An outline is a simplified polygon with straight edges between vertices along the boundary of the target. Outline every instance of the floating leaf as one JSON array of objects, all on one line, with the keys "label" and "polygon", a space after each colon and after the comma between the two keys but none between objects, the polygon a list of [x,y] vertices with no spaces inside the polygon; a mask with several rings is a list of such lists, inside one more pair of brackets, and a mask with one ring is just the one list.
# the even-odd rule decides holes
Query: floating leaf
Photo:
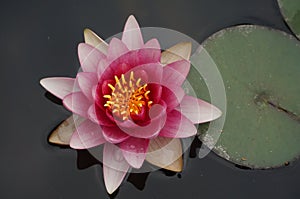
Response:
[{"label": "floating leaf", "polygon": [[201,134],[200,139],[207,144],[212,141],[217,141],[213,151],[222,157],[234,163],[251,168],[271,168],[281,166],[297,158],[300,154],[300,60],[300,42],[293,37],[282,32],[258,26],[247,25],[235,27],[223,30],[215,34],[205,41],[203,45],[217,65],[223,78],[226,90],[227,100],[227,112],[225,125],[218,141],[211,134]]},{"label": "floating leaf", "polygon": [[72,115],[64,121],[50,134],[49,138],[49,142],[54,144],[63,145],[69,145],[71,137],[76,128],[76,125],[79,125],[83,120],[84,122],[84,118],[78,116]]},{"label": "floating leaf", "polygon": [[300,37],[300,1],[298,0],[278,0],[278,2],[281,12],[285,19],[287,23],[291,29],[299,39]]}]

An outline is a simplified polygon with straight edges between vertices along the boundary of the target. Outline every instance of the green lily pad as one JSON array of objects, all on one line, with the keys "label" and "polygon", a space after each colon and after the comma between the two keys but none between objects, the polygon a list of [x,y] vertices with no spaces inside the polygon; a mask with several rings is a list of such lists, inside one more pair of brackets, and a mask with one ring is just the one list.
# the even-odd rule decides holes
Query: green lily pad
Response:
[{"label": "green lily pad", "polygon": [[[272,168],[282,166],[295,159],[300,155],[300,42],[292,36],[280,31],[258,26],[246,25],[225,29],[215,34],[206,40],[203,45],[218,67],[223,79],[226,91],[227,99],[227,108],[225,125],[222,132],[213,149],[220,156],[236,164],[252,168]],[[216,138],[207,133],[202,133],[199,138],[205,143]]]},{"label": "green lily pad", "polygon": [[300,1],[298,0],[278,0],[278,2],[281,12],[285,19],[287,23],[291,29],[299,39],[300,37]]}]

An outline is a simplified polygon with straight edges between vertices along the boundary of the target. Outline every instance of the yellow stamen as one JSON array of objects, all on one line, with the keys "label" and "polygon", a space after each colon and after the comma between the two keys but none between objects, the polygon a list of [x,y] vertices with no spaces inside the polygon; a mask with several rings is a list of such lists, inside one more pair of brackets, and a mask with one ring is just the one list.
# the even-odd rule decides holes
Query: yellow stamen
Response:
[{"label": "yellow stamen", "polygon": [[140,87],[140,83],[141,79],[140,77],[136,82],[136,86],[139,87]]},{"label": "yellow stamen", "polygon": [[141,77],[135,80],[134,74],[131,70],[129,78],[126,79],[125,75],[123,73],[120,77],[114,76],[115,83],[114,87],[112,84],[108,84],[108,86],[112,91],[110,95],[103,95],[107,100],[104,106],[110,109],[114,115],[118,117],[123,120],[127,120],[131,114],[140,114],[144,105],[150,108],[153,103],[149,97],[150,91],[147,87],[147,84],[143,84],[141,87],[142,81]]},{"label": "yellow stamen", "polygon": [[117,84],[119,88],[120,88],[121,90],[122,86],[117,76],[114,76],[116,82],[116,86]]},{"label": "yellow stamen", "polygon": [[134,77],[133,71],[131,71],[130,76],[130,80],[134,81],[135,80]]},{"label": "yellow stamen", "polygon": [[124,74],[121,75],[122,83],[125,84],[127,83],[125,79]]},{"label": "yellow stamen", "polygon": [[150,91],[149,90],[145,92],[145,97],[148,101],[149,99],[148,94],[149,96]]},{"label": "yellow stamen", "polygon": [[115,89],[115,87],[110,84],[107,85],[111,88],[112,91],[116,90]]},{"label": "yellow stamen", "polygon": [[111,96],[109,95],[105,95],[102,97],[109,99],[111,99]]},{"label": "yellow stamen", "polygon": [[140,96],[140,98],[139,96],[137,100],[140,101],[143,97],[144,96]]},{"label": "yellow stamen", "polygon": [[114,104],[114,108],[120,108],[120,105],[118,104]]}]

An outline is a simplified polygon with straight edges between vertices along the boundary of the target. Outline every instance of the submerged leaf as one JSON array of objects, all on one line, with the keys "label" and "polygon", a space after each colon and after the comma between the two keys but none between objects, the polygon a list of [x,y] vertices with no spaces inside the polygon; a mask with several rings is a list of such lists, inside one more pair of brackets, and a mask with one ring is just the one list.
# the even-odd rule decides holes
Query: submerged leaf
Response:
[{"label": "submerged leaf", "polygon": [[213,141],[218,141],[213,150],[222,157],[236,164],[252,168],[271,168],[280,166],[297,158],[300,154],[300,66],[300,42],[294,38],[282,32],[258,26],[254,26],[249,25],[235,27],[223,30],[210,37],[203,45],[217,65],[223,78],[226,90],[227,100],[227,112],[225,125],[219,140],[214,140],[215,138],[209,134],[204,134],[200,136],[201,140],[207,145]]}]

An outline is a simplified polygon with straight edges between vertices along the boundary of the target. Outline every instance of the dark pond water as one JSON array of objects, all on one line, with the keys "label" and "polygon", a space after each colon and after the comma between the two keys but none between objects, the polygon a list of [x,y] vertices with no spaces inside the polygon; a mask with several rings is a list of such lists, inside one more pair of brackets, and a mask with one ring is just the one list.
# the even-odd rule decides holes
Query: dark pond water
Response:
[{"label": "dark pond water", "polygon": [[[53,128],[70,114],[59,103],[55,104],[45,96],[45,92],[39,85],[39,78],[47,76],[74,76],[79,65],[76,50],[77,44],[83,40],[82,32],[85,27],[90,27],[105,38],[120,32],[128,15],[134,13],[142,26],[163,27],[179,31],[201,42],[213,33],[223,28],[239,24],[257,24],[280,29],[289,32],[280,14],[276,0],[219,0],[163,1],[159,0],[145,1],[136,0],[124,1],[82,1],[76,0],[62,1],[58,0],[44,1],[1,1],[0,12],[1,29],[0,34],[1,72],[0,85],[2,93],[0,98],[1,110],[0,153],[1,160],[0,169],[0,198],[89,198],[109,198],[105,190],[102,179],[101,165],[93,165],[94,161],[85,151],[79,153],[74,150],[48,145],[47,137]],[[193,149],[181,175],[160,171],[147,174],[136,174],[129,177],[113,197],[118,198],[190,198],[299,198],[300,163],[295,162],[284,168],[265,171],[256,171],[240,169],[218,157],[212,153],[203,159],[196,158]]]}]

